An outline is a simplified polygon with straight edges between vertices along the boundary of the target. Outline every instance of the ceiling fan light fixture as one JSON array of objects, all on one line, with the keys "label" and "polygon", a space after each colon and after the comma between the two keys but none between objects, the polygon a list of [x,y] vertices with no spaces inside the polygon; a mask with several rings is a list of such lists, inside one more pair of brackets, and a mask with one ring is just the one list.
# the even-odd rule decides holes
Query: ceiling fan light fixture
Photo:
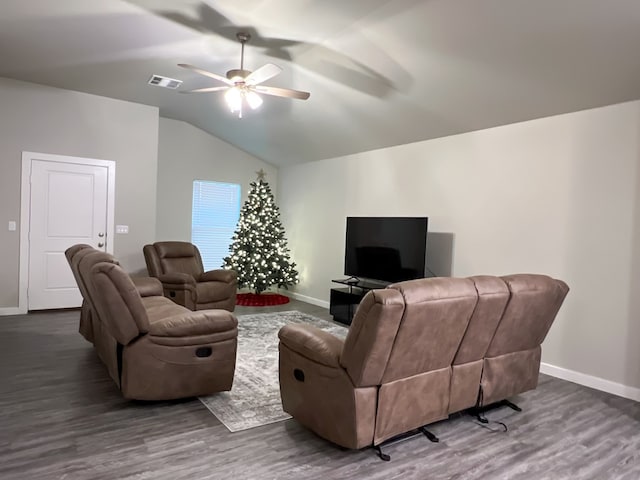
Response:
[{"label": "ceiling fan light fixture", "polygon": [[224,95],[227,105],[232,113],[241,110],[242,104],[242,94],[241,90],[237,87],[231,87],[226,91]]},{"label": "ceiling fan light fixture", "polygon": [[263,99],[255,92],[251,90],[247,90],[245,93],[245,97],[251,109],[255,110],[261,106],[263,102]]}]

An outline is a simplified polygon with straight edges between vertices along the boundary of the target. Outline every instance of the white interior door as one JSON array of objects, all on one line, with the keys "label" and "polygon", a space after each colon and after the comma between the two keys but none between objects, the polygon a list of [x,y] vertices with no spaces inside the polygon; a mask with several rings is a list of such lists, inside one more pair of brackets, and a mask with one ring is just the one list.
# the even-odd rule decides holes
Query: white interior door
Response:
[{"label": "white interior door", "polygon": [[77,307],[81,305],[82,298],[64,253],[67,248],[78,243],[84,243],[105,250],[107,240],[108,170],[106,166],[38,160],[33,159],[31,163],[31,188],[29,228],[28,309],[32,310]]}]

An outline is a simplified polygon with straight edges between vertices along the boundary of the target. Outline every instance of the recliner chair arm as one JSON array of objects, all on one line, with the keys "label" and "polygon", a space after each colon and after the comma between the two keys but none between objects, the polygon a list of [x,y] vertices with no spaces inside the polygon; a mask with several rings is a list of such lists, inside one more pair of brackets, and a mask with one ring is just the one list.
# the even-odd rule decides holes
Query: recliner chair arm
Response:
[{"label": "recliner chair arm", "polygon": [[219,269],[208,271],[200,275],[199,282],[217,281],[227,283],[235,283],[237,280],[237,274],[234,270]]},{"label": "recliner chair arm", "polygon": [[331,367],[342,368],[339,363],[340,355],[342,351],[344,341],[330,333],[310,325],[296,324],[289,324],[281,328],[278,334],[281,343],[293,351],[315,362]]},{"label": "recliner chair arm", "polygon": [[224,332],[230,333],[229,339],[237,337],[237,319],[232,313],[225,310],[201,310],[203,311],[181,313],[161,319],[150,323],[149,333],[154,336],[167,337],[182,337],[217,334]]},{"label": "recliner chair arm", "polygon": [[157,278],[149,277],[130,277],[141,297],[159,296],[163,296],[163,289],[162,284]]},{"label": "recliner chair arm", "polygon": [[191,285],[195,287],[196,282],[193,276],[189,274],[183,273],[179,273],[175,272],[173,273],[163,274],[157,277],[163,284],[170,284],[177,288],[182,285],[186,286]]}]

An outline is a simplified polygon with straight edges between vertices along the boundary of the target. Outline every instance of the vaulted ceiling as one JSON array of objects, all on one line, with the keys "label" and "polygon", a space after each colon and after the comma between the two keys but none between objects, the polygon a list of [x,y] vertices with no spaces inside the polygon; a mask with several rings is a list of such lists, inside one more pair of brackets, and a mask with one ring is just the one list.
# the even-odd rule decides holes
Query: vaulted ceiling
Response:
[{"label": "vaulted ceiling", "polygon": [[[0,12],[0,76],[157,106],[161,115],[190,123],[276,166],[334,157],[640,98],[640,0],[231,0],[209,1],[181,0],[3,0]],[[182,90],[220,85],[215,81],[178,67],[177,63],[189,63],[220,74],[239,66],[240,47],[234,35],[241,30],[253,34],[245,54],[245,68],[252,70],[270,61],[284,68],[282,73],[264,84],[312,92],[309,101],[264,96],[263,106],[239,119],[227,110],[221,93],[183,95],[176,91],[146,85],[151,75],[156,74],[183,80]]]}]

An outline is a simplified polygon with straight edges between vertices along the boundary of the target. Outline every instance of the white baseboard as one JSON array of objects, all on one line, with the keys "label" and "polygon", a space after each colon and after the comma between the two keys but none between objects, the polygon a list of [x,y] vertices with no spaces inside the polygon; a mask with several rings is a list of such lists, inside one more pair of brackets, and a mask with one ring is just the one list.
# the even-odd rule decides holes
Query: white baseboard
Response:
[{"label": "white baseboard", "polygon": [[329,309],[330,305],[328,301],[325,301],[304,295],[284,289],[280,289],[280,293],[295,299],[314,305]]},{"label": "white baseboard", "polygon": [[22,314],[27,312],[22,312],[19,307],[0,307],[0,316],[18,315]]},{"label": "white baseboard", "polygon": [[640,401],[640,388],[625,385],[597,377],[545,363],[541,363],[540,371],[545,374],[585,386],[609,393],[636,401]]}]

